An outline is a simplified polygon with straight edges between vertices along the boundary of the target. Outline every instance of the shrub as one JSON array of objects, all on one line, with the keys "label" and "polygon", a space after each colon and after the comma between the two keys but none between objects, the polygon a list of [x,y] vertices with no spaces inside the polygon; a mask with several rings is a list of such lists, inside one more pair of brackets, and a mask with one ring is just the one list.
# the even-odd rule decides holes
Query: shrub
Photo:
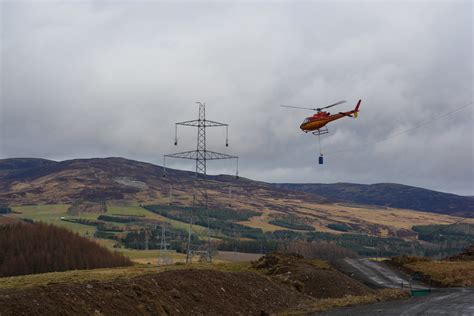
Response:
[{"label": "shrub", "polygon": [[347,225],[338,223],[330,223],[332,224],[328,224],[327,227],[334,230],[344,232],[349,232],[351,229],[351,227]]},{"label": "shrub", "polygon": [[7,207],[0,207],[0,214],[6,214],[11,213],[11,208]]},{"label": "shrub", "polygon": [[280,217],[270,220],[269,223],[278,226],[296,230],[313,231],[316,229],[310,225],[309,225],[304,222],[304,219],[296,216],[280,216]]}]

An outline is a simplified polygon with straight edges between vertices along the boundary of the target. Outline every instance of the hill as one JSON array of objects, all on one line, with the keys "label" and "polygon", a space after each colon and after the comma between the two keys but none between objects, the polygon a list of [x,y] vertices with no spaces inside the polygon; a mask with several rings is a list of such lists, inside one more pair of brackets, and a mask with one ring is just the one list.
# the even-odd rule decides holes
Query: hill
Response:
[{"label": "hill", "polygon": [[469,217],[473,217],[474,213],[474,198],[446,193],[405,185],[389,183],[383,183],[368,185],[347,183],[325,184],[286,184],[275,184],[276,187],[286,189],[320,195],[338,202],[380,206],[423,211],[442,214],[446,214]]},{"label": "hill", "polygon": [[[173,249],[179,250],[184,242],[190,217],[195,176],[193,172],[167,169],[165,178],[162,166],[120,158],[77,159],[58,162],[40,159],[23,159],[0,159],[0,205],[11,207],[12,212],[4,216],[47,222],[66,227],[84,235],[107,239],[110,247],[115,243],[132,249],[144,249],[146,239],[142,229],[149,229],[150,237],[149,247],[156,250],[161,223],[165,222],[170,226],[169,235],[180,245],[173,245]],[[203,198],[202,191],[204,187],[208,189],[211,235],[220,245],[218,250],[234,250],[259,252],[264,246],[268,251],[279,240],[300,238],[300,239],[333,241],[336,235],[353,234],[338,241],[344,244],[351,243],[351,248],[362,254],[375,251],[374,240],[367,238],[361,241],[362,235],[400,238],[414,241],[418,234],[411,228],[415,225],[452,224],[460,218],[446,215],[375,206],[335,203],[333,197],[327,198],[316,194],[286,189],[267,183],[218,174],[199,184],[197,195],[197,211],[195,219],[196,240],[203,240],[208,223],[202,212]],[[410,245],[404,243],[403,247],[391,246],[392,249],[405,249]],[[172,186],[172,206],[169,205],[169,193]],[[399,239],[389,243],[400,245]]]},{"label": "hill", "polygon": [[[58,162],[41,159],[16,158],[0,160],[0,202],[7,205],[24,205],[72,203],[78,200],[95,201],[100,202],[108,200],[128,200],[146,203],[159,201],[168,195],[170,185],[173,185],[173,191],[191,194],[196,175],[192,172],[167,169],[165,178],[163,167],[147,163],[120,158],[108,158],[78,159]],[[219,192],[223,195],[228,194],[228,185],[237,185],[236,189],[242,188],[244,194],[250,190],[260,190],[262,195],[276,197],[290,197],[301,198],[314,202],[323,202],[327,200],[317,195],[300,192],[292,192],[276,188],[266,183],[241,178],[237,180],[233,176],[209,176],[207,183],[208,187]]]},{"label": "hill", "polygon": [[122,255],[112,253],[93,242],[77,235],[65,229],[50,225],[39,223],[32,224],[28,223],[9,223],[9,225],[0,225],[0,277],[16,275],[20,275],[58,271],[124,266],[132,263]]}]

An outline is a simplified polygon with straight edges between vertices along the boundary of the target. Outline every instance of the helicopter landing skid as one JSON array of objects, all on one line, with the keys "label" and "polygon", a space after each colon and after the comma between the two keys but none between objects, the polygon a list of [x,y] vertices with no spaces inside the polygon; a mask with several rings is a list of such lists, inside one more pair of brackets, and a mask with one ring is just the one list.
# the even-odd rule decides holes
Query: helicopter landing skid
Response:
[{"label": "helicopter landing skid", "polygon": [[329,133],[329,129],[328,131],[327,127],[323,127],[325,128],[321,128],[312,132],[313,135],[318,136]]}]

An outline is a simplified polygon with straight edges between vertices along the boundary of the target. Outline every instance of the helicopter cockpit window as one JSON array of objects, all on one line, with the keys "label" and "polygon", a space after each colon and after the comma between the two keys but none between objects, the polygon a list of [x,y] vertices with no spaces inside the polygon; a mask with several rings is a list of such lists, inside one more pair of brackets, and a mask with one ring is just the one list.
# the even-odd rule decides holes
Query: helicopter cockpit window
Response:
[{"label": "helicopter cockpit window", "polygon": [[310,118],[306,118],[303,122],[302,124],[306,124],[306,123],[310,122]]}]

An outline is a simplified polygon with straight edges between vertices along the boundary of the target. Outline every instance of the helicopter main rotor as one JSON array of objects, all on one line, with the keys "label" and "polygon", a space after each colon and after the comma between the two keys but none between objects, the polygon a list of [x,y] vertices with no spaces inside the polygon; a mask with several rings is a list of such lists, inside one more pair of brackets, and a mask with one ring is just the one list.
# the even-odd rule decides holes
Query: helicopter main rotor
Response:
[{"label": "helicopter main rotor", "polygon": [[333,104],[324,107],[318,108],[310,108],[302,107],[292,106],[284,105],[280,105],[281,107],[292,108],[308,110],[320,112],[324,109],[331,108],[331,107],[347,102],[344,100],[337,102]]}]

